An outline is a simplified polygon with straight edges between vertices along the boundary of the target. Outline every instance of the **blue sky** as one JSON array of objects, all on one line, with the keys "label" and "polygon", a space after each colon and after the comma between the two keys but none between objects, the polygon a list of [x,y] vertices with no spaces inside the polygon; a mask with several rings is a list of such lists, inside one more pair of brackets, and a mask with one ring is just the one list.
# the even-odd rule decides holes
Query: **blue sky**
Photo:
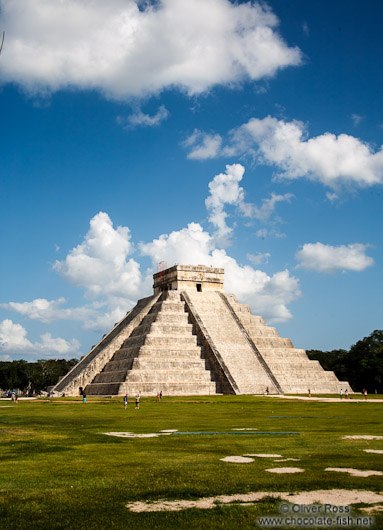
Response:
[{"label": "blue sky", "polygon": [[1,127],[0,162],[1,224],[0,359],[75,358],[85,354],[140,298],[152,294],[152,276],[158,262],[211,265],[225,267],[225,288],[301,348],[344,349],[382,326],[382,283],[383,83],[381,23],[383,8],[380,2],[275,0],[263,4],[222,0],[169,0],[140,2],[131,0],[64,0],[58,4],[43,0],[0,0],[0,31],[6,31],[0,61],[0,105]]}]

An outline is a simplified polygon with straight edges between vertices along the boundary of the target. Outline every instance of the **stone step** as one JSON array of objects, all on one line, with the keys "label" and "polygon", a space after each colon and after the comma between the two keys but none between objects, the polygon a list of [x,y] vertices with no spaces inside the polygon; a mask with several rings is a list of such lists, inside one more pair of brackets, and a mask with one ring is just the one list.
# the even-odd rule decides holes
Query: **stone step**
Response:
[{"label": "stone step", "polygon": [[143,335],[135,337],[132,336],[124,342],[123,347],[131,347],[145,345],[167,346],[172,348],[175,346],[192,346],[197,345],[197,337],[192,335],[188,336],[170,336],[168,337],[152,335]]},{"label": "stone step", "polygon": [[117,395],[121,392],[119,392],[121,384],[119,381],[115,383],[92,383],[87,385],[84,392],[88,395]]},{"label": "stone step", "polygon": [[108,362],[104,369],[101,373],[112,371],[123,370],[127,371],[131,369],[135,360],[135,358],[124,359],[120,360],[116,360],[114,355],[112,360]]},{"label": "stone step", "polygon": [[184,325],[188,324],[188,315],[186,312],[180,313],[173,313],[169,312],[165,313],[160,312],[156,313],[149,314],[144,318],[143,323],[146,325],[153,322],[175,324],[179,323]]},{"label": "stone step", "polygon": [[253,340],[255,344],[258,349],[265,348],[293,348],[293,345],[290,339],[286,338],[275,337],[265,338],[260,337],[254,340],[253,338]]},{"label": "stone step", "polygon": [[113,382],[124,381],[128,372],[128,370],[117,370],[113,371],[111,370],[109,371],[105,371],[98,373],[92,382],[93,383],[104,383]]},{"label": "stone step", "polygon": [[287,383],[290,385],[294,386],[294,384],[300,383],[306,381],[312,381],[314,385],[314,383],[327,382],[331,383],[337,381],[335,374],[327,373],[314,373],[310,374],[306,372],[297,372],[299,373],[289,375],[283,374],[275,374],[279,382],[282,386]]},{"label": "stone step", "polygon": [[149,313],[150,314],[161,312],[168,313],[168,312],[173,313],[180,313],[184,312],[185,308],[184,302],[180,300],[178,301],[169,301],[157,302],[157,303],[153,305],[153,307]]},{"label": "stone step", "polygon": [[246,330],[250,336],[253,340],[258,338],[269,337],[274,337],[279,338],[279,335],[275,328],[269,327],[263,327],[252,325],[246,326]]},{"label": "stone step", "polygon": [[197,346],[191,347],[179,346],[171,345],[171,347],[165,346],[160,347],[158,346],[150,346],[145,345],[141,346],[137,346],[132,348],[122,348],[115,353],[112,360],[123,360],[138,357],[136,356],[144,357],[148,356],[153,357],[172,357],[177,358],[193,359],[201,357],[201,348]]},{"label": "stone step", "polygon": [[146,325],[142,324],[132,333],[131,337],[138,336],[149,333],[153,335],[187,335],[192,334],[193,327],[192,324],[186,323],[178,323],[176,322],[170,323],[159,322],[155,321]]},{"label": "stone step", "polygon": [[306,354],[305,350],[301,349],[291,348],[282,348],[277,349],[271,348],[267,348],[261,347],[263,348],[258,348],[261,353],[263,357],[267,362],[271,361],[286,360],[293,359],[291,360],[298,359],[303,359],[308,360],[307,354]]},{"label": "stone step", "polygon": [[152,357],[148,357],[144,358],[140,356],[140,358],[135,359],[133,365],[133,369],[152,370],[205,370],[208,362],[203,359],[191,360],[182,360],[176,359],[169,357],[165,357],[160,359]]},{"label": "stone step", "polygon": [[120,390],[120,394],[123,395],[126,393],[133,396],[138,392],[140,392],[142,396],[156,396],[158,392],[162,391],[164,397],[166,396],[189,395],[213,395],[219,393],[219,388],[215,382],[187,383],[188,382],[170,383],[161,383],[154,381],[149,381],[145,382],[126,382],[121,385]]},{"label": "stone step", "polygon": [[268,361],[268,366],[274,371],[280,373],[293,373],[302,371],[315,372],[322,372],[323,369],[318,361],[302,360],[304,359],[299,360],[291,359],[291,360],[273,362],[275,361]]},{"label": "stone step", "polygon": [[[171,370],[157,370],[154,372],[150,370],[145,370],[141,369],[135,370],[134,369],[129,372],[125,381],[128,382],[145,382],[149,381],[156,382],[173,382],[178,383],[185,382],[194,383],[192,382],[201,383],[211,381],[211,375],[209,371],[201,369],[193,370],[181,370],[177,369]],[[111,378],[110,381],[114,381]]]}]

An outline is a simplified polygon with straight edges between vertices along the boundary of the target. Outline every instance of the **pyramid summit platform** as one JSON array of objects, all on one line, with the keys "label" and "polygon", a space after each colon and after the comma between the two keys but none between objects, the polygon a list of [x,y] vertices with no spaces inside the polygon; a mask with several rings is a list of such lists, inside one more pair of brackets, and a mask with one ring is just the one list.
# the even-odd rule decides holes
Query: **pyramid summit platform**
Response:
[{"label": "pyramid summit platform", "polygon": [[176,265],[154,275],[154,295],[138,301],[137,305],[93,348],[54,388],[53,392],[78,395],[81,387],[89,395],[133,395],[139,392],[143,395],[155,395],[161,391],[165,395],[258,394],[264,394],[267,388],[270,394],[301,393],[338,393],[340,388],[352,390],[348,382],[340,382],[333,372],[323,370],[318,361],[309,360],[304,349],[295,349],[290,339],[281,338],[274,327],[267,326],[261,316],[252,315],[249,306],[238,302],[235,296],[224,292],[224,269],[204,266]]}]

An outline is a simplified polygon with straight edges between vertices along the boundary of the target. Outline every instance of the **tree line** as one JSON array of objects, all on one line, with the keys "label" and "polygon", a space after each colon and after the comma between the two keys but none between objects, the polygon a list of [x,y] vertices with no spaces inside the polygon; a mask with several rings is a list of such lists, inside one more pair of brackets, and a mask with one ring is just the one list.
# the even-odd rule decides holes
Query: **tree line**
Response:
[{"label": "tree line", "polygon": [[36,362],[28,362],[24,360],[10,361],[4,361],[0,362],[0,389],[4,392],[10,390],[17,389],[26,395],[33,395],[42,391],[46,391],[48,387],[55,385],[59,380],[63,376],[74,366],[78,363],[77,359],[66,360],[62,359],[56,360],[53,359],[49,360],[39,360]]},{"label": "tree line", "polygon": [[364,389],[367,389],[369,393],[383,393],[383,330],[376,330],[369,335],[351,346],[349,350],[342,349],[329,351],[313,350],[307,350],[308,358],[318,360],[324,369],[334,371],[339,380],[344,381],[348,381],[355,392],[360,392]]}]

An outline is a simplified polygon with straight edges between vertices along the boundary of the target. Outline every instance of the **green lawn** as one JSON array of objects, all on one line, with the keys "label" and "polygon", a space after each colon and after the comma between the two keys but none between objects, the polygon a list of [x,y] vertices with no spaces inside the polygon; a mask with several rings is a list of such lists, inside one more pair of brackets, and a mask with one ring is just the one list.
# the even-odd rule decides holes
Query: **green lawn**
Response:
[{"label": "green lawn", "polygon": [[[164,529],[172,528],[217,529],[256,529],[256,517],[277,511],[278,501],[267,499],[254,506],[225,505],[209,510],[194,509],[177,512],[132,513],[124,505],[138,500],[179,499],[197,499],[201,497],[257,491],[283,491],[292,492],[334,488],[382,491],[382,476],[354,477],[346,473],[324,472],[325,467],[343,467],[383,471],[383,455],[362,452],[364,448],[383,449],[383,440],[343,440],[342,435],[363,434],[382,434],[383,403],[369,401],[364,403],[300,401],[244,396],[218,396],[201,398],[165,398],[158,404],[154,399],[142,398],[139,411],[131,401],[126,411],[121,400],[89,400],[86,405],[69,399],[33,402],[21,401],[17,404],[0,401],[1,467],[0,528],[8,530],[19,529]],[[283,435],[218,434],[214,435],[178,435],[130,439],[107,436],[102,433],[110,431],[128,431],[136,433],[153,433],[165,429],[177,429],[183,432],[238,432],[236,428],[255,428],[262,432],[292,432],[301,434]],[[220,461],[225,456],[248,453],[279,453],[285,458],[300,458],[299,462],[274,463],[272,459],[260,458],[249,464],[233,464]],[[303,474],[279,475],[268,473],[265,469],[280,466],[297,466],[304,469]],[[383,516],[375,515],[376,528],[383,528]]]}]

